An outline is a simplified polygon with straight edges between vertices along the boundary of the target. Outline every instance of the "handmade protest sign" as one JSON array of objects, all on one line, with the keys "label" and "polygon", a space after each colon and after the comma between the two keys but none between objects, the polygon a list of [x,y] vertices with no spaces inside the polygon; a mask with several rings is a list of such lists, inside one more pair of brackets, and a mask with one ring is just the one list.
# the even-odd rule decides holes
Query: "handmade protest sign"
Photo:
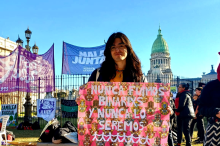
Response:
[{"label": "handmade protest sign", "polygon": [[78,106],[75,100],[69,100],[61,99],[61,103],[62,117],[65,118],[77,118],[78,112]]},{"label": "handmade protest sign", "polygon": [[17,126],[17,104],[2,104],[1,107],[2,116],[5,115],[9,115],[9,120],[7,122],[7,126]]},{"label": "handmade protest sign", "polygon": [[79,93],[80,95],[77,100],[78,106],[78,133],[79,145],[89,146],[102,145],[108,146],[113,145],[117,145],[121,146],[126,145],[130,145],[134,146],[141,145],[162,145],[167,144],[167,139],[169,131],[169,112],[167,108],[169,104],[168,100],[170,91],[170,84],[165,85],[161,83],[149,83],[107,82],[90,82],[80,87]]},{"label": "handmade protest sign", "polygon": [[55,119],[56,103],[56,98],[48,98],[46,99],[37,99],[37,116],[43,118],[44,120],[49,121],[53,119],[54,117]]}]

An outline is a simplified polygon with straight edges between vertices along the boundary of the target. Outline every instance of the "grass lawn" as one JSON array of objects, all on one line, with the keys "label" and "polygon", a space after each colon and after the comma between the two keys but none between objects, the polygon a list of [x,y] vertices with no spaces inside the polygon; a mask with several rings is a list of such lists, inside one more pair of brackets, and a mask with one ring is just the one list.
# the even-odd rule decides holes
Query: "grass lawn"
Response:
[{"label": "grass lawn", "polygon": [[7,127],[7,130],[12,131],[13,131],[13,133],[15,136],[15,141],[12,142],[20,142],[21,144],[18,144],[21,146],[23,142],[24,144],[24,142],[27,143],[33,143],[31,144],[36,145],[39,137],[41,133],[42,129],[38,130],[18,130],[14,128]]},{"label": "grass lawn", "polygon": [[[14,145],[18,145],[18,141],[19,142],[19,146],[23,146],[28,144],[29,143],[33,143],[28,145],[36,145],[39,137],[43,129],[47,123],[47,121],[46,121],[41,118],[40,117],[39,121],[41,129],[39,130],[18,130],[14,127],[7,127],[6,129],[13,132],[15,136],[15,141],[13,141]],[[62,126],[66,121],[69,121],[73,123],[75,125],[77,125],[77,118],[62,118],[62,120],[60,119],[58,119]],[[23,122],[23,118],[21,117],[18,118],[18,123],[19,123]],[[39,120],[36,118],[32,120],[32,122],[37,121]]]},{"label": "grass lawn", "polygon": [[[195,142],[194,141],[198,138],[193,138],[192,141],[192,146],[203,146],[203,144],[195,144]],[[193,137],[197,137],[197,131],[194,131],[193,133]],[[180,145],[185,145],[185,143],[183,143]]]},{"label": "grass lawn", "polygon": [[[36,144],[41,133],[42,129],[38,130],[20,130],[14,129],[9,127],[9,129],[7,126],[7,130],[12,131],[13,131],[14,135],[15,133],[15,137],[16,137],[14,142],[30,142],[34,144]],[[192,146],[201,146],[204,144],[198,144],[192,143]],[[194,135],[193,133],[194,136],[195,138],[197,134],[197,131],[194,131]],[[185,143],[182,143],[182,145],[185,145]],[[193,141],[197,140],[194,138]]]}]

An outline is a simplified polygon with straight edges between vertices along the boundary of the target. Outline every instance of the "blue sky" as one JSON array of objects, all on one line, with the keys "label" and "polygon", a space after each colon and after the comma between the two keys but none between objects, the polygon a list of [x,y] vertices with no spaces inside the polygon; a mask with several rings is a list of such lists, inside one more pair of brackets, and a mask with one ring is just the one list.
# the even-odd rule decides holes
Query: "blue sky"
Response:
[{"label": "blue sky", "polygon": [[22,0],[18,1],[6,0],[1,0],[0,19],[0,36],[5,38],[9,37],[11,41],[16,41],[19,33],[21,39],[25,40],[24,31],[29,27],[33,34],[29,45],[33,46],[35,42],[39,48],[39,54],[43,54],[50,48],[53,43],[55,44],[55,57],[56,75],[61,74],[62,54],[62,41],[78,46],[87,47],[91,47],[103,45],[105,40],[114,32],[120,31],[126,34],[130,40],[134,50],[142,62],[143,73],[147,73],[150,67],[150,57],[152,45],[157,36],[159,25],[161,26],[163,36],[168,44],[171,57],[171,67],[174,75],[189,77],[201,77],[202,72],[210,72],[212,63],[216,71],[217,66],[220,61],[220,57],[217,52],[220,52],[220,0],[214,0],[210,1],[204,0],[186,0],[182,1],[170,0],[140,0],[136,1],[132,0],[122,0],[118,1],[114,0],[109,1],[99,0],[66,0],[60,1],[54,0],[38,1]]}]

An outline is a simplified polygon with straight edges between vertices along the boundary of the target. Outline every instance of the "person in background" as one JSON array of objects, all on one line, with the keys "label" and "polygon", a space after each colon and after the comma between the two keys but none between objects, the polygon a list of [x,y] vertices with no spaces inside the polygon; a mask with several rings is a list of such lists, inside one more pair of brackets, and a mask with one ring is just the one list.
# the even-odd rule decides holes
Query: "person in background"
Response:
[{"label": "person in background", "polygon": [[93,81],[114,82],[147,82],[147,81],[141,70],[141,63],[139,59],[135,53],[127,36],[120,32],[116,32],[118,33],[114,33],[109,37],[104,50],[105,61],[101,64],[101,68],[94,70],[89,79],[89,81]]},{"label": "person in background", "polygon": [[204,88],[206,84],[204,83],[199,83],[199,86],[197,87],[201,87]]},{"label": "person in background", "polygon": [[201,87],[197,87],[195,91],[197,96],[198,96],[197,102],[196,105],[197,103],[196,112],[195,110],[197,124],[198,134],[199,138],[194,142],[198,143],[203,143],[204,138],[205,128],[202,114],[199,113],[201,112],[198,112],[199,105],[200,101],[200,97],[202,89],[204,88]]},{"label": "person in background", "polygon": [[[193,138],[193,133],[194,127],[197,122],[197,117],[195,117],[192,121],[192,122],[190,126],[191,138]],[[198,105],[198,101],[197,98],[198,100],[198,95],[194,94],[193,99],[193,106],[195,112],[196,110]],[[196,116],[196,111],[195,114]],[[198,130],[198,127],[197,128]]]},{"label": "person in background", "polygon": [[176,141],[178,142],[177,145],[181,145],[182,137],[182,133],[184,133],[186,142],[186,146],[191,146],[191,142],[190,125],[192,120],[195,116],[194,110],[193,107],[191,95],[188,90],[189,88],[189,84],[181,83],[178,88],[178,92],[177,97],[175,101],[177,118],[178,131],[177,136],[178,140]]},{"label": "person in background", "polygon": [[204,146],[215,146],[220,145],[220,103],[220,63],[217,69],[217,79],[209,82],[206,85],[203,89],[201,95],[200,99],[199,108],[198,109],[200,114],[208,118],[208,124],[206,129],[206,133],[204,139]]},{"label": "person in background", "polygon": [[172,129],[174,125],[175,114],[173,110],[175,109],[175,105],[174,101],[172,97],[174,96],[172,95],[174,94],[170,93],[170,99],[169,97],[170,106],[168,106],[168,110],[170,111],[170,119],[169,128],[168,143],[169,146],[174,146],[174,139],[172,133]]}]

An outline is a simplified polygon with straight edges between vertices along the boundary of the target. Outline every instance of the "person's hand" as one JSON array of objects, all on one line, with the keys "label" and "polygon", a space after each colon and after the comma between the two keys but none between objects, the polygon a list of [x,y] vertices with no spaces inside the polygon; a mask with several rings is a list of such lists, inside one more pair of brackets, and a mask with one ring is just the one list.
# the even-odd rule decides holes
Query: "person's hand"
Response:
[{"label": "person's hand", "polygon": [[174,113],[174,112],[170,106],[168,106],[167,110],[169,111],[171,115]]},{"label": "person's hand", "polygon": [[62,142],[62,139],[54,140],[54,136],[52,139],[52,141],[54,144],[58,144]]},{"label": "person's hand", "polygon": [[194,117],[194,119],[197,119],[197,117]]},{"label": "person's hand", "polygon": [[220,110],[216,115],[217,118],[220,118]]}]

